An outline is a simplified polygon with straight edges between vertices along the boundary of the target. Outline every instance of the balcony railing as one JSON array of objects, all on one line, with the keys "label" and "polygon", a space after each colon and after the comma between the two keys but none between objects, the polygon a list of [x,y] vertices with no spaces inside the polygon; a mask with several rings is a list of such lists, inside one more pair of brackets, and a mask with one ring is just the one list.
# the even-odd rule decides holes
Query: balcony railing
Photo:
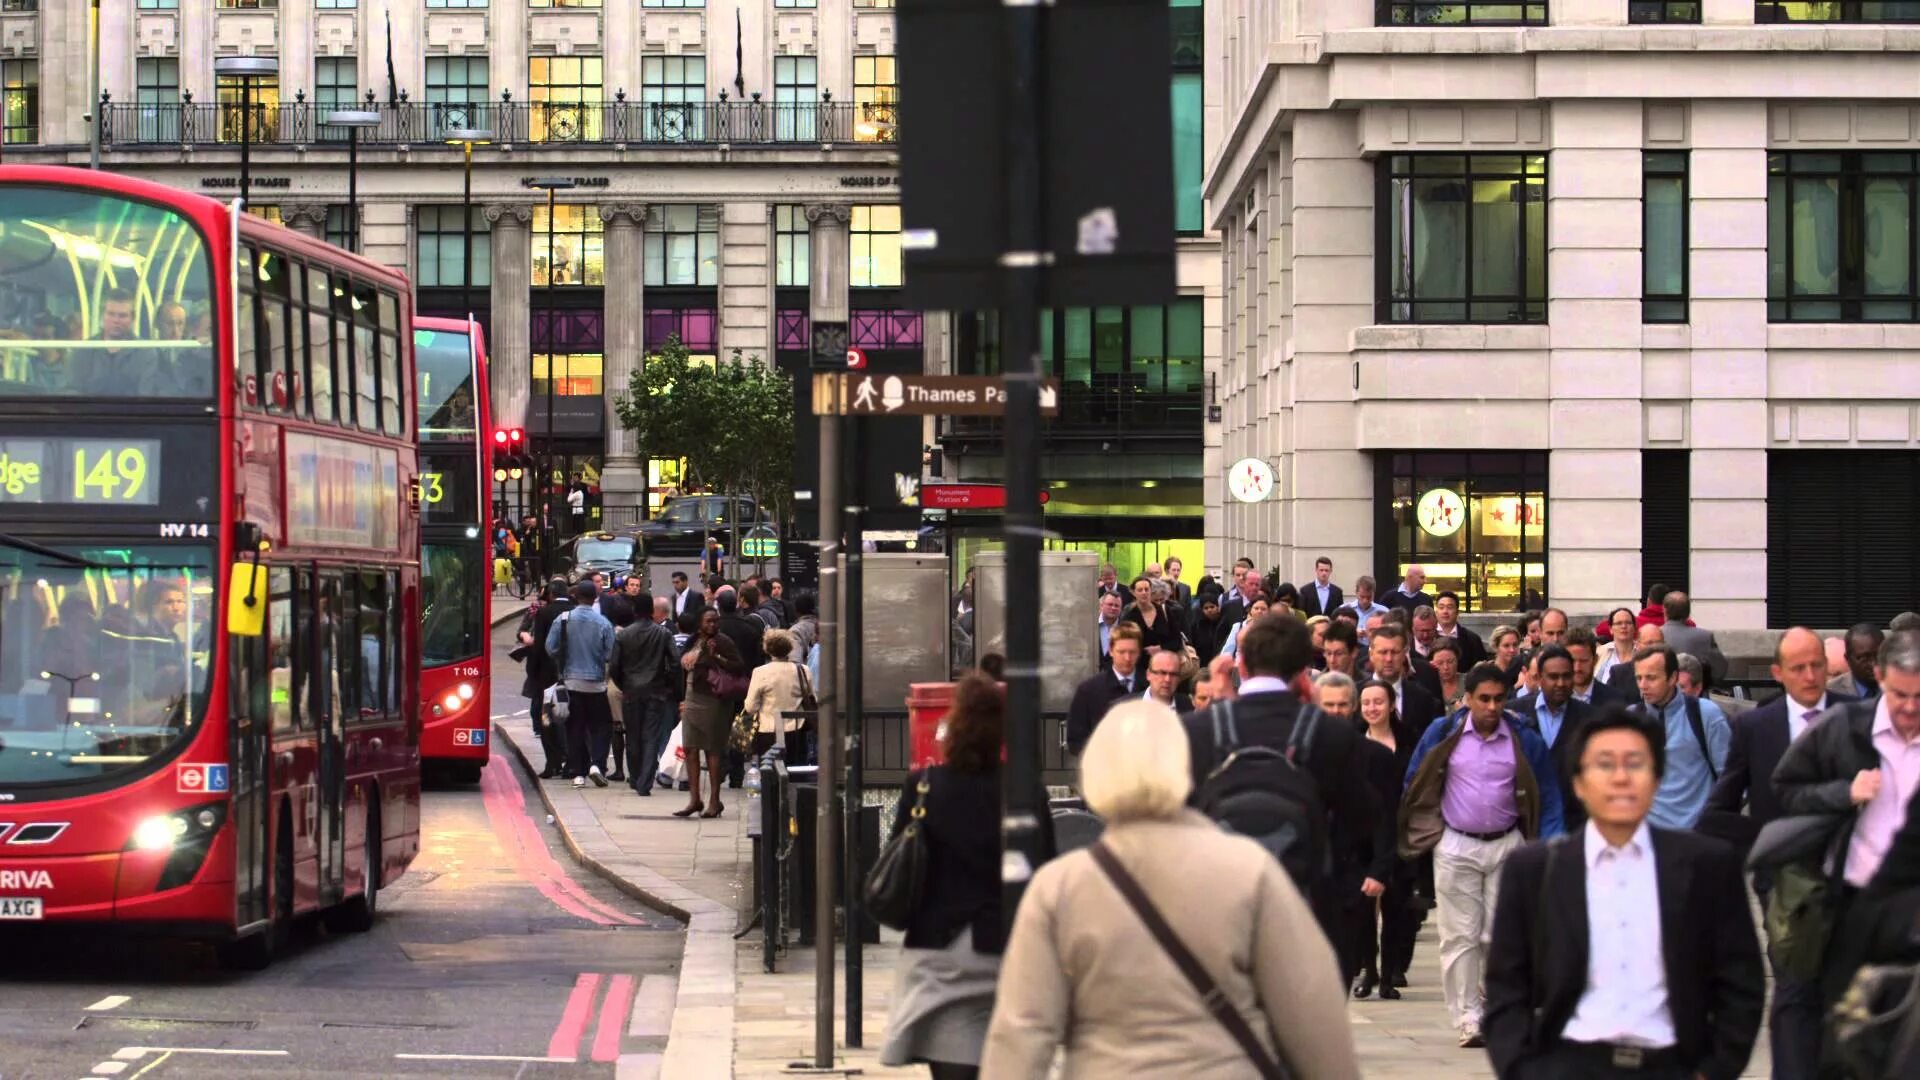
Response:
[{"label": "balcony railing", "polygon": [[[441,143],[458,129],[488,129],[495,144],[620,146],[633,144],[661,146],[786,145],[895,142],[895,105],[824,101],[794,104],[727,100],[679,103],[635,102],[619,95],[611,102],[579,103],[497,101],[470,103],[369,102],[352,106],[379,113],[380,125],[360,131],[359,142],[367,147]],[[322,123],[328,111],[348,106],[306,102],[252,105],[250,122],[240,104],[195,102],[184,92],[182,102],[162,104],[113,102],[104,95],[101,109],[102,145],[114,148],[239,143],[245,131],[255,145],[311,146],[346,143],[347,131]]]}]

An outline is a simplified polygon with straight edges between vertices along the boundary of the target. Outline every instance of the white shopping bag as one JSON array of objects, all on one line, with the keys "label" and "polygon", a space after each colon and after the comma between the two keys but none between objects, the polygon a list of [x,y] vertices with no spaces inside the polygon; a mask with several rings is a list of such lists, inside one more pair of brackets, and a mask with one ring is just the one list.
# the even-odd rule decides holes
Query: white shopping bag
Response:
[{"label": "white shopping bag", "polygon": [[682,725],[676,724],[667,742],[657,767],[658,781],[663,787],[675,788],[687,779],[685,756],[685,750],[682,744]]}]

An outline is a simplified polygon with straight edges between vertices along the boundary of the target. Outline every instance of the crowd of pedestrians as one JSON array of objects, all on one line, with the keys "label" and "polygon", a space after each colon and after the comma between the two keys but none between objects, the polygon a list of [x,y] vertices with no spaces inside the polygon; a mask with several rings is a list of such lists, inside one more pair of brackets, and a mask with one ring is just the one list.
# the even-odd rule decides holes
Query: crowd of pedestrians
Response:
[{"label": "crowd of pedestrians", "polygon": [[752,578],[735,585],[714,574],[699,587],[683,573],[672,574],[670,594],[655,597],[636,575],[614,582],[597,573],[570,584],[561,577],[549,582],[521,619],[514,656],[525,664],[523,689],[545,759],[540,779],[566,781],[577,787],[626,784],[643,797],[664,783],[687,788],[690,801],[673,816],[715,818],[725,812],[722,787],[740,787],[745,762],[779,740],[793,764],[809,762],[814,748],[803,715],[812,703],[819,627],[815,597],[804,592],[788,600],[782,582]]},{"label": "crowd of pedestrians", "polygon": [[948,763],[912,774],[894,827],[918,821],[935,865],[908,943],[884,1061],[931,1063],[936,1078],[1046,1076],[1062,1052],[1066,1076],[1358,1076],[1344,999],[1401,998],[1421,924],[1437,923],[1441,993],[1462,1049],[1483,1049],[1503,1079],[1618,1076],[1729,1079],[1743,1074],[1767,1013],[1775,1078],[1920,1076],[1920,615],[1854,627],[1830,642],[1804,627],[1780,635],[1770,673],[1782,692],[1761,706],[1729,692],[1729,661],[1682,591],[1662,588],[1592,624],[1547,607],[1480,634],[1461,623],[1458,596],[1428,593],[1419,567],[1382,595],[1365,576],[1343,592],[1324,558],[1304,589],[1273,581],[1244,560],[1224,586],[1207,577],[1190,590],[1170,563],[1123,585],[1107,568],[1095,596],[1102,668],[1075,688],[1065,734],[1080,769],[1078,793],[1105,831],[1039,867],[1003,941],[996,829],[998,761],[985,734],[1006,722],[994,682],[970,676],[947,723]]}]

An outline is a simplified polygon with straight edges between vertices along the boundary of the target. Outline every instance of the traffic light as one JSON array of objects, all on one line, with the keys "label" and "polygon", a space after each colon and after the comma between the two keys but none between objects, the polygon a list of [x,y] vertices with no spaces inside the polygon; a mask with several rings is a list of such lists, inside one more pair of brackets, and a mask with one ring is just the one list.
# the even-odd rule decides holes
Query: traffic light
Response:
[{"label": "traffic light", "polygon": [[491,458],[493,476],[496,482],[503,482],[507,479],[511,453],[510,449],[511,433],[510,429],[496,429],[492,435],[493,445]]},{"label": "traffic light", "polygon": [[516,427],[505,429],[508,458],[507,467],[511,479],[518,480],[529,466],[526,454],[526,442],[524,429]]}]

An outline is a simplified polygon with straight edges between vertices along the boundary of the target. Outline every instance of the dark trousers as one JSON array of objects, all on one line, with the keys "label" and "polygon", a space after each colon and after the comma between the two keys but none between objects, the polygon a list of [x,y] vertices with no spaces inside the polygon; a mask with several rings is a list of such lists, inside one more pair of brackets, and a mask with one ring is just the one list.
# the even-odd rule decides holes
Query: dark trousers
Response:
[{"label": "dark trousers", "polygon": [[1682,1067],[1646,1068],[1630,1069],[1612,1065],[1602,1056],[1560,1044],[1545,1053],[1523,1060],[1516,1071],[1519,1080],[1632,1080],[1689,1080],[1691,1073]]},{"label": "dark trousers", "polygon": [[756,761],[772,747],[777,738],[782,742],[784,760],[789,766],[804,764],[802,757],[806,752],[806,735],[804,731],[791,730],[782,735],[766,732],[756,733],[747,755],[750,760]]},{"label": "dark trousers", "polygon": [[1409,968],[1422,913],[1413,907],[1412,875],[1403,873],[1388,881],[1386,890],[1380,898],[1377,916],[1372,901],[1352,905],[1344,911],[1343,927],[1345,942],[1339,950],[1347,983],[1351,983],[1355,975],[1362,971],[1370,973],[1381,981],[1406,972]]},{"label": "dark trousers", "polygon": [[570,777],[585,777],[591,766],[603,766],[607,756],[611,722],[610,706],[606,692],[586,693],[575,691],[570,693],[569,717],[566,722],[566,756]]},{"label": "dark trousers", "polygon": [[628,696],[624,701],[625,722],[627,729],[627,768],[629,784],[641,793],[650,792],[656,785],[659,761],[678,717],[672,700]]},{"label": "dark trousers", "polygon": [[[1800,1080],[1817,1076],[1820,1065],[1825,1013],[1820,981],[1800,979],[1784,973],[1774,966],[1774,987],[1769,1009],[1768,1033],[1772,1063],[1772,1076],[1780,1080]],[[1770,894],[1770,879],[1756,876],[1755,892],[1764,913]],[[1774,962],[1768,949],[1769,965]]]},{"label": "dark trousers", "polygon": [[544,696],[536,694],[529,699],[530,714],[542,748],[544,759],[543,772],[560,773],[564,771],[565,757],[564,739],[560,727],[550,722],[544,713]]}]

